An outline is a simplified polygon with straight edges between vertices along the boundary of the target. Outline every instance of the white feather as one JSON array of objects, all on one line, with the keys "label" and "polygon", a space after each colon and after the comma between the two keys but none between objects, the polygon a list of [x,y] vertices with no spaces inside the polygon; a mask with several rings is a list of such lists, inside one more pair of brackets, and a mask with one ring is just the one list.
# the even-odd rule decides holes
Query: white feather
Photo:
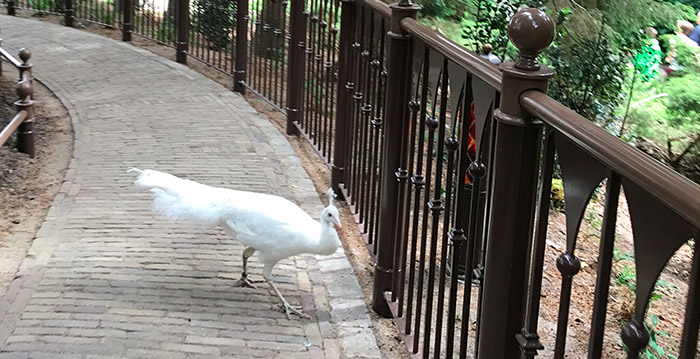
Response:
[{"label": "white feather", "polygon": [[337,208],[333,205],[334,194],[329,190],[329,206],[325,208],[321,214],[321,223],[315,220],[294,203],[282,197],[266,194],[213,187],[154,170],[132,169],[128,171],[139,173],[135,185],[150,189],[153,194],[153,211],[175,220],[189,220],[208,225],[222,225],[226,232],[247,246],[255,248],[262,263],[273,265],[281,259],[304,253],[333,254],[341,244],[333,225],[340,225]]}]

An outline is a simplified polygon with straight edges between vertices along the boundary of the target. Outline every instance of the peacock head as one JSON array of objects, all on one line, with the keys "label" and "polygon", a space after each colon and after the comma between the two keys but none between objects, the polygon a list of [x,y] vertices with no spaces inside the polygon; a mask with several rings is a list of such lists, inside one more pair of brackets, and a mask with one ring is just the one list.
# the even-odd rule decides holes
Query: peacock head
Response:
[{"label": "peacock head", "polygon": [[320,218],[322,224],[327,224],[333,226],[337,229],[341,228],[341,224],[339,216],[339,212],[337,208],[336,208],[334,204],[334,200],[336,196],[332,188],[327,191],[329,201],[329,205],[323,209],[321,213]]}]

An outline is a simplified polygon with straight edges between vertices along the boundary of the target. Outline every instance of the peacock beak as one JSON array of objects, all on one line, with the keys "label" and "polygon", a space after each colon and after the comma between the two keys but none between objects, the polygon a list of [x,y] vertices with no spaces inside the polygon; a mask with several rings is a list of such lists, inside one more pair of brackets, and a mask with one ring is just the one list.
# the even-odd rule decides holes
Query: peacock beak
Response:
[{"label": "peacock beak", "polygon": [[341,229],[342,227],[341,222],[339,221],[333,221],[333,226],[337,229]]}]

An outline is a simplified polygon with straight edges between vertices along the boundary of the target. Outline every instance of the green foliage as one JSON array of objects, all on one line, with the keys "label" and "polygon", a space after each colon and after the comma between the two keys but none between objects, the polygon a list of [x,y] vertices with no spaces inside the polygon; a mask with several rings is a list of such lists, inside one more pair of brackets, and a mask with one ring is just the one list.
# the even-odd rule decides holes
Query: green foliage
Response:
[{"label": "green foliage", "polygon": [[564,189],[562,180],[559,178],[552,178],[550,198],[550,209],[558,211],[564,211]]},{"label": "green foliage", "polygon": [[615,46],[622,50],[629,48],[633,49],[639,47],[639,31],[649,26],[655,27],[662,33],[672,31],[678,19],[690,20],[695,18],[694,10],[690,7],[682,4],[674,4],[657,0],[602,0],[598,2],[597,10],[601,11],[601,15],[611,30],[609,34]]},{"label": "green foliage", "polygon": [[545,51],[544,62],[557,70],[555,76],[550,82],[548,94],[553,98],[591,120],[601,124],[606,124],[611,121],[615,111],[624,98],[621,94],[625,77],[625,59],[611,47],[602,29],[597,38],[586,38],[575,41],[574,46],[563,46],[562,41],[565,34],[559,33],[557,41]]},{"label": "green foliage", "polygon": [[28,3],[30,8],[39,12],[47,12],[52,10],[55,6],[55,1],[53,0],[28,0]]},{"label": "green foliage", "polygon": [[659,69],[662,59],[662,54],[658,40],[651,38],[643,41],[641,46],[636,53],[632,60],[635,69],[641,81],[648,82],[655,78],[658,74]]},{"label": "green foliage", "polygon": [[420,15],[422,17],[429,17],[441,19],[448,19],[459,22],[463,13],[468,10],[471,4],[467,1],[461,0],[417,0],[416,2],[421,6]]},{"label": "green foliage", "polygon": [[102,9],[102,5],[98,5],[97,7],[93,7],[91,11],[93,17],[97,22],[108,25],[114,25],[117,14],[114,10],[114,0],[108,0],[103,3],[111,10]]},{"label": "green foliage", "polygon": [[663,0],[666,2],[672,4],[682,4],[692,8],[697,11],[700,11],[700,0]]},{"label": "green foliage", "polygon": [[467,47],[479,53],[484,44],[489,44],[494,48],[493,53],[501,58],[505,57],[508,44],[507,28],[510,19],[520,7],[537,7],[541,6],[541,1],[533,0],[471,0],[468,2],[470,10],[464,12],[464,17],[462,18],[463,34],[462,36]]},{"label": "green foliage", "polygon": [[175,40],[176,34],[175,28],[174,17],[168,14],[164,14],[165,17],[163,21],[157,29],[154,35],[159,41],[166,42],[171,42]]},{"label": "green foliage", "polygon": [[667,353],[665,349],[657,342],[658,336],[670,337],[670,334],[666,332],[657,329],[659,317],[655,315],[650,315],[650,323],[644,323],[645,328],[649,334],[649,342],[648,347],[644,350],[644,355],[646,359],[659,359],[668,358],[677,359],[677,357],[671,353]]},{"label": "green foliage", "polygon": [[629,266],[624,266],[616,276],[616,282],[618,286],[626,286],[634,294],[636,290],[636,274],[633,267]]},{"label": "green foliage", "polygon": [[237,2],[233,0],[196,0],[195,5],[196,12],[190,15],[197,27],[198,31],[202,33],[207,39],[212,50],[221,50],[226,49],[231,42],[231,30],[234,25],[234,18],[232,14],[235,10]]},{"label": "green foliage", "polygon": [[599,216],[594,210],[589,213],[588,220],[589,227],[587,230],[585,237],[588,238],[592,237],[600,240],[599,236],[602,226],[602,220]]}]

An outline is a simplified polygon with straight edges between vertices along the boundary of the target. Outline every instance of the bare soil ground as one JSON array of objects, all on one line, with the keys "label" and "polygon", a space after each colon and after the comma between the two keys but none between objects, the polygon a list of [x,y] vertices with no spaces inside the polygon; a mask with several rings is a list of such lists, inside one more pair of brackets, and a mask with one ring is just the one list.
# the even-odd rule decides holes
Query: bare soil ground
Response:
[{"label": "bare soil ground", "polygon": [[[4,294],[7,286],[13,278],[21,262],[25,257],[54,197],[59,190],[72,153],[73,134],[68,113],[61,103],[44,85],[34,80],[34,129],[36,137],[36,157],[32,158],[16,150],[16,136],[11,137],[5,145],[0,148],[0,213],[4,213],[0,221],[0,280],[0,295]],[[11,65],[3,63],[4,74],[0,79],[0,127],[4,127],[17,112],[12,103],[18,98],[15,91],[17,72]]]},{"label": "bare soil ground", "polygon": [[[587,343],[589,338],[599,247],[600,222],[603,211],[603,194],[599,194],[597,200],[592,201],[584,217],[578,240],[576,254],[581,259],[582,269],[574,278],[567,339],[567,358],[587,358]],[[623,325],[627,323],[633,311],[634,295],[623,279],[628,278],[627,283],[634,284],[634,268],[631,226],[624,196],[621,196],[617,230],[616,251],[611,279],[603,358],[625,358],[619,333]],[[688,286],[690,265],[693,251],[691,242],[679,249],[662,274],[656,291],[661,297],[652,302],[647,313],[658,316],[657,333],[665,332],[669,335],[657,334],[657,343],[668,352],[677,355],[683,322]],[[552,357],[561,286],[561,277],[555,265],[556,259],[566,248],[566,234],[565,214],[553,210],[550,214],[541,299],[539,333],[546,349],[540,353],[540,357]],[[373,276],[373,264],[363,240],[355,224],[355,219],[344,203],[340,213],[344,224],[341,236],[347,253],[364,291],[367,302],[371,302],[371,292]],[[310,144],[300,137],[287,137],[321,196],[330,185],[330,170]],[[375,331],[383,358],[409,358],[405,346],[392,320],[383,318],[371,313]],[[256,110],[268,118],[283,134],[285,130],[285,117],[258,97],[251,94],[246,97]],[[199,61],[188,59],[188,66],[230,89],[233,80],[227,75]],[[133,44],[170,59],[175,60],[175,50],[152,41],[134,36]],[[115,39],[121,40],[121,31],[89,24],[80,24],[85,30]],[[18,195],[14,195],[0,205],[21,208],[21,213],[32,212],[21,207],[27,203]],[[28,185],[19,174],[12,181],[0,183],[3,187],[14,188]],[[60,18],[52,16],[42,16],[41,20],[59,23]],[[0,230],[4,232],[12,230],[16,225],[3,223]],[[40,211],[50,202],[51,195],[47,200],[39,200],[45,205],[34,211]],[[7,164],[4,171],[18,167]],[[35,229],[43,216],[39,216],[35,223]],[[18,216],[20,211],[9,212]],[[2,150],[7,151],[10,146],[4,146]],[[42,183],[47,181],[35,181],[29,183]],[[5,171],[0,178],[4,182]],[[31,187],[28,193],[36,193]],[[28,12],[19,16],[30,16]],[[4,164],[6,157],[0,157]],[[671,356],[657,356],[665,359]]]}]

